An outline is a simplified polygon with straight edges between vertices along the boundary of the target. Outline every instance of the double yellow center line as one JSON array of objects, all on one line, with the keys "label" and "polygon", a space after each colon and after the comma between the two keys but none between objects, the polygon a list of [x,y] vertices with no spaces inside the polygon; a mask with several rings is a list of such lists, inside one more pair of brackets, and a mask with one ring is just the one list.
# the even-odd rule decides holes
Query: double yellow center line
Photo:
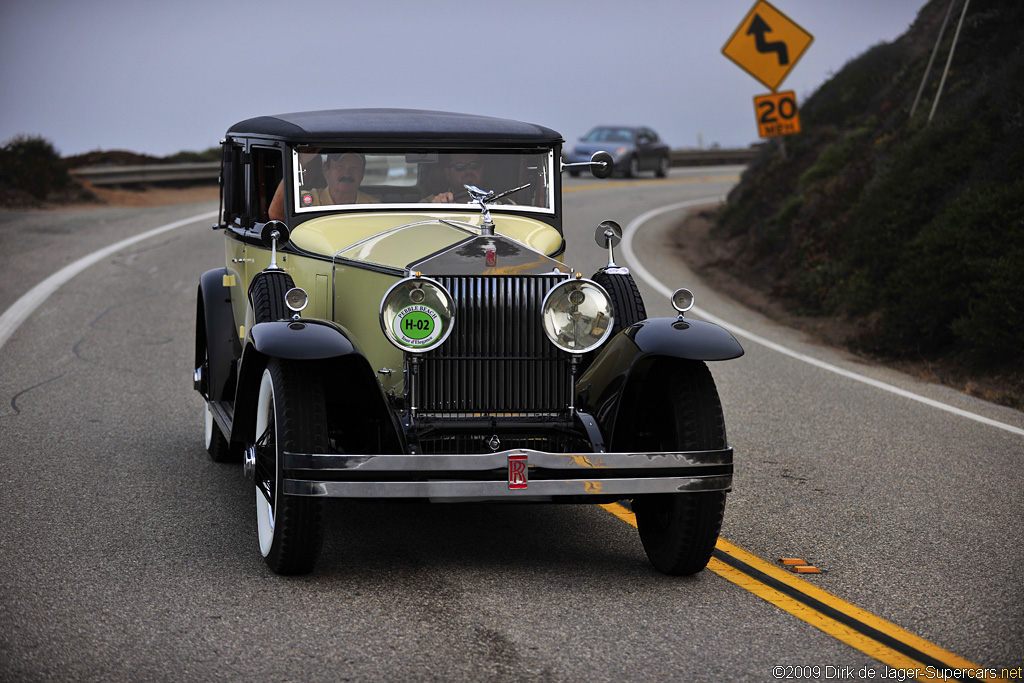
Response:
[{"label": "double yellow center line", "polygon": [[583,185],[562,186],[562,194],[599,189],[606,189],[610,187],[619,188],[640,185],[672,184],[702,182],[736,182],[741,177],[737,174],[727,174],[729,175],[698,176],[679,178],[650,179],[623,181],[616,181],[613,186],[606,183],[594,183]]},{"label": "double yellow center line", "polygon": [[[842,600],[739,548],[720,537],[707,569],[839,640],[892,668],[904,671],[920,680],[998,680],[995,670],[983,668],[870,613]],[[636,528],[635,514],[621,505],[613,503],[598,506]]]}]

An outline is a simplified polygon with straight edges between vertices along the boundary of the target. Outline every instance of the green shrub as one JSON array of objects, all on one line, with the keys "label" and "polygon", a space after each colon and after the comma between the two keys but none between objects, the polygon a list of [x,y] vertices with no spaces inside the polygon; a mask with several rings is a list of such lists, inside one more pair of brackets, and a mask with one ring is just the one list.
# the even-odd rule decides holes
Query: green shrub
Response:
[{"label": "green shrub", "polygon": [[832,177],[838,174],[850,163],[862,142],[872,131],[867,127],[862,127],[855,130],[848,135],[830,145],[818,156],[813,165],[801,174],[798,180],[798,188],[803,189],[814,182]]},{"label": "green shrub", "polygon": [[869,104],[884,96],[886,89],[908,61],[905,47],[897,43],[880,43],[847,63],[837,75],[822,85],[801,107],[801,119],[806,129],[830,125],[843,129],[862,124],[864,112],[870,110]]},{"label": "green shrub", "polygon": [[66,189],[73,184],[67,169],[60,156],[50,142],[41,137],[27,136],[17,136],[0,147],[0,177],[5,185],[28,193],[37,199],[44,200],[49,195]]},{"label": "green shrub", "polygon": [[952,321],[950,327],[957,340],[958,348],[968,353],[975,362],[986,365],[1014,362],[1020,364],[1020,354],[1024,346],[1024,202],[1024,180],[1020,179],[1010,185],[995,185],[967,193],[950,214],[949,221],[957,223],[963,236],[960,254],[964,269],[972,277],[960,284],[963,295],[967,300],[960,315]]},{"label": "green shrub", "polygon": [[781,207],[778,212],[770,221],[775,223],[783,230],[788,230],[792,224],[793,220],[803,205],[804,201],[803,197],[799,195],[794,195],[789,197],[783,202]]}]

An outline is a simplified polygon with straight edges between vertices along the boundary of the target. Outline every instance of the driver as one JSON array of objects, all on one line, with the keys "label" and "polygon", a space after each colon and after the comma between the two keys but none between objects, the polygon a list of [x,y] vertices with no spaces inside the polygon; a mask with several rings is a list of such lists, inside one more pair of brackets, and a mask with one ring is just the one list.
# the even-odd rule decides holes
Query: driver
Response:
[{"label": "driver", "polygon": [[483,179],[483,164],[480,155],[475,153],[457,153],[446,156],[443,171],[448,189],[427,197],[421,201],[438,203],[469,202],[469,197],[464,185],[480,187]]}]

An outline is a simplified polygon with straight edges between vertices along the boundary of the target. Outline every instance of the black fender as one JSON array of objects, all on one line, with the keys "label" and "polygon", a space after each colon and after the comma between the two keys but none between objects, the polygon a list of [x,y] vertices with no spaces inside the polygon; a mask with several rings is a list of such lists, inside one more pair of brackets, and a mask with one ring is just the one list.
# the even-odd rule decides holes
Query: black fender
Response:
[{"label": "black fender", "polygon": [[338,326],[322,320],[295,320],[291,321],[272,321],[257,323],[248,330],[246,342],[247,348],[252,347],[254,351],[268,357],[275,357],[288,360],[316,360],[349,355],[357,352],[355,346],[344,332]]},{"label": "black fender", "polygon": [[658,355],[689,360],[716,361],[735,359],[743,355],[744,351],[738,341],[725,329],[715,324],[694,319],[670,318],[657,318],[641,321],[622,332],[632,340],[641,355]]},{"label": "black fender", "polygon": [[[195,368],[202,368],[202,375],[193,385],[207,400],[220,401],[235,394],[237,360],[241,354],[241,345],[235,324],[231,302],[230,287],[225,285],[226,278],[234,275],[227,268],[216,268],[201,275],[197,293],[195,349]],[[203,368],[204,359],[209,360]]]},{"label": "black fender", "polygon": [[630,412],[644,409],[645,400],[657,400],[656,396],[645,396],[643,390],[650,376],[654,382],[668,364],[728,360],[740,357],[744,352],[738,341],[726,330],[714,324],[693,319],[657,318],[642,321],[632,325],[613,337],[598,353],[576,384],[577,406],[596,418],[607,440],[614,444],[616,423],[631,424]]},{"label": "black fender", "polygon": [[386,452],[403,452],[402,429],[374,372],[365,356],[342,327],[327,320],[304,320],[259,322],[248,329],[240,365],[234,403],[234,416],[230,440],[232,445],[246,446],[254,440],[255,418],[260,385],[268,360],[274,358],[317,364],[317,376],[322,378],[328,398],[328,419],[354,426],[349,432],[356,432],[356,425],[378,424],[377,447]]}]

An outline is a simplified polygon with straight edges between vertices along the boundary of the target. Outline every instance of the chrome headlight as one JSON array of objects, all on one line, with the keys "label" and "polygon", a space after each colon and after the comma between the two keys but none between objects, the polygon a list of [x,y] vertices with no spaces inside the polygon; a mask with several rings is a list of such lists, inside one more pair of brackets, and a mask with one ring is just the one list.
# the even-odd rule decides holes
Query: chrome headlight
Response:
[{"label": "chrome headlight", "polygon": [[383,297],[380,310],[380,322],[382,330],[392,344],[401,350],[416,353],[426,352],[444,342],[450,334],[454,317],[454,306],[451,296],[441,284],[428,278],[412,277],[400,281],[391,287]]},{"label": "chrome headlight", "polygon": [[294,287],[286,292],[285,297],[285,303],[288,308],[295,313],[301,312],[308,304],[308,295],[302,288]]},{"label": "chrome headlight", "polygon": [[671,298],[671,305],[681,314],[687,312],[694,306],[694,296],[692,292],[685,288],[680,288],[675,291]]},{"label": "chrome headlight", "polygon": [[613,318],[610,298],[607,292],[595,282],[584,279],[566,280],[549,291],[542,304],[542,323],[545,333],[552,343],[562,350],[576,354],[581,354],[591,350],[605,341],[611,333]]}]

